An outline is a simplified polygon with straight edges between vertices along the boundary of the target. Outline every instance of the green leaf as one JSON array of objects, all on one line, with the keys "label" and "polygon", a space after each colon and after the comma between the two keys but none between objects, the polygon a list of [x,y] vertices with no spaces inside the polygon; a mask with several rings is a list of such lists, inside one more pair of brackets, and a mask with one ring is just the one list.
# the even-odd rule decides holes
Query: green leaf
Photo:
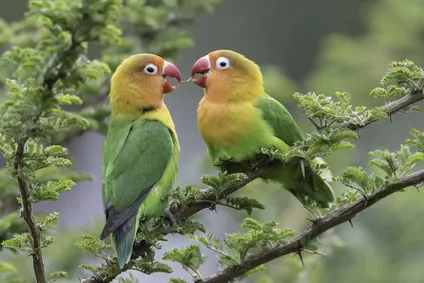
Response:
[{"label": "green leaf", "polygon": [[219,199],[220,194],[233,187],[240,182],[246,178],[245,174],[238,173],[234,174],[228,174],[221,172],[219,172],[217,176],[214,176],[206,175],[202,177],[201,181],[205,184],[213,188],[216,195],[218,196],[217,199]]},{"label": "green leaf", "polygon": [[12,265],[8,263],[4,262],[0,262],[0,274],[14,272],[16,271],[16,268]]},{"label": "green leaf", "polygon": [[31,240],[29,233],[20,233],[22,234],[17,234],[11,239],[3,241],[1,244],[4,247],[19,249],[23,251],[30,252],[32,252]]},{"label": "green leaf", "polygon": [[50,277],[51,278],[50,282],[53,282],[59,279],[68,278],[69,276],[67,272],[63,271],[56,271],[52,273],[51,272]]},{"label": "green leaf", "polygon": [[36,202],[48,200],[57,200],[60,194],[64,192],[70,191],[72,186],[74,186],[76,183],[70,180],[65,180],[63,181],[49,181],[45,184],[43,184],[33,185],[32,189],[31,190],[31,198],[32,202]]},{"label": "green leaf", "polygon": [[265,209],[265,206],[259,202],[255,199],[246,197],[226,197],[225,200],[227,205],[236,209],[241,210],[245,210],[250,216],[253,212],[253,209]]},{"label": "green leaf", "polygon": [[81,249],[85,249],[89,251],[94,255],[99,256],[103,254],[105,250],[110,248],[110,245],[106,244],[105,243],[105,242],[100,240],[96,237],[93,236],[89,234],[85,234],[82,236],[82,240],[76,242],[75,245]]},{"label": "green leaf", "polygon": [[206,257],[202,256],[199,246],[195,245],[191,245],[186,248],[176,249],[176,248],[164,254],[163,257],[164,260],[168,260],[180,263],[183,268],[196,280],[202,278],[198,270],[202,264],[206,262]]},{"label": "green leaf", "polygon": [[199,246],[195,245],[190,245],[190,246],[186,248],[176,249],[176,248],[164,254],[163,259],[166,260],[174,261],[179,263],[185,268],[192,268],[196,270],[198,270],[202,264],[206,261],[206,258],[202,256]]}]

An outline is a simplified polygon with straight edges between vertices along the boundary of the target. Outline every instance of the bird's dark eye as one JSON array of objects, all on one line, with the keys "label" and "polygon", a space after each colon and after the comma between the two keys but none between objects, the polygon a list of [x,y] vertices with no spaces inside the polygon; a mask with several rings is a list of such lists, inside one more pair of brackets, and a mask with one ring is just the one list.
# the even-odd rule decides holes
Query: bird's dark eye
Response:
[{"label": "bird's dark eye", "polygon": [[216,64],[216,68],[220,70],[224,70],[228,68],[229,68],[230,64],[229,60],[227,59],[229,58],[221,57],[217,59]]},{"label": "bird's dark eye", "polygon": [[144,68],[144,72],[149,75],[156,75],[156,74],[158,70],[157,66],[156,66],[153,64],[149,64]]}]

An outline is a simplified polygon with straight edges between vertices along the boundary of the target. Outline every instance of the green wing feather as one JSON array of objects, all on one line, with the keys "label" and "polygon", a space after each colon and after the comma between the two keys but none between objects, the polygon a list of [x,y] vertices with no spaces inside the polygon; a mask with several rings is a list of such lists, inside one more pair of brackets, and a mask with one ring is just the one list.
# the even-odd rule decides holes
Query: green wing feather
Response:
[{"label": "green wing feather", "polygon": [[128,261],[131,255],[134,240],[138,209],[156,183],[162,176],[172,156],[172,138],[169,129],[159,121],[143,119],[131,120],[124,117],[112,117],[102,156],[103,190],[103,204],[106,216],[106,223],[101,235],[102,240],[114,231],[117,249],[118,259],[121,266]]},{"label": "green wing feather", "polygon": [[[314,170],[317,166],[327,163],[321,158],[316,158],[308,164],[305,164],[305,176],[303,176],[302,170],[299,162],[290,164],[285,167],[283,173],[274,174],[270,179],[276,178],[282,182],[288,190],[304,204],[306,204],[305,200],[305,196],[314,200],[322,207],[328,207],[328,204],[334,200],[334,195],[330,186],[327,181],[331,178],[331,172],[328,168],[322,169],[319,173]],[[293,146],[295,142],[304,139],[303,134],[292,116],[284,106],[272,97],[265,95],[257,101],[255,106],[261,111],[262,117],[266,122],[274,131],[274,135],[290,146]]]},{"label": "green wing feather", "polygon": [[304,137],[300,129],[296,123],[294,119],[287,109],[280,103],[269,95],[265,95],[265,96],[259,99],[256,104],[256,107],[261,110],[262,114],[262,118],[269,124],[274,131],[275,136],[283,141],[291,147],[296,141],[303,140]]}]

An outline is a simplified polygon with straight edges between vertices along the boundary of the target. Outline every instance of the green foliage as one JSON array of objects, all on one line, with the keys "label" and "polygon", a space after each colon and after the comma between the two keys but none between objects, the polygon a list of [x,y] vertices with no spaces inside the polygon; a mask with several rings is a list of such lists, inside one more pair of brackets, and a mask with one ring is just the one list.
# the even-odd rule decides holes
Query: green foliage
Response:
[{"label": "green foliage", "polygon": [[[23,220],[24,219],[18,219],[18,212],[13,212],[5,215],[0,218],[0,243],[1,243],[6,240],[11,238],[15,233],[21,233],[25,231],[27,229]],[[0,249],[4,248],[2,247],[4,246],[0,245]]]},{"label": "green foliage", "polygon": [[0,274],[4,273],[15,272],[16,270],[14,266],[8,263],[2,262],[0,262]]},{"label": "green foliage", "polygon": [[[360,193],[365,197],[377,190],[381,189],[385,183],[383,179],[374,173],[369,174],[360,167],[354,167],[350,166],[345,169],[340,177],[336,177],[335,180],[342,182],[346,186],[353,189],[358,191]],[[351,196],[347,199],[355,200],[355,194],[350,194],[346,197]]]},{"label": "green foliage", "polygon": [[414,139],[407,139],[406,143],[407,145],[416,147],[420,152],[424,152],[424,133],[416,129],[412,129],[411,132],[411,134],[416,138]]},{"label": "green foliage", "polygon": [[[347,167],[343,172],[341,176],[334,178],[349,188],[358,192],[365,197],[372,193],[381,189],[388,184],[397,181],[407,175],[420,162],[424,161],[424,154],[421,152],[412,153],[409,146],[402,144],[400,150],[393,152],[387,150],[377,150],[369,152],[369,156],[373,157],[369,162],[370,167],[374,167],[379,169],[383,172],[383,176],[378,175],[374,172],[370,173],[365,172],[361,167]],[[348,190],[343,195],[337,199],[337,203],[340,205],[351,203],[357,200],[358,196],[354,191]],[[414,144],[420,145],[419,140],[407,140],[407,144],[416,145]],[[412,133],[415,137],[421,135],[421,133],[413,130]]]},{"label": "green foliage", "polygon": [[[200,201],[209,203],[209,209],[215,209],[216,205],[226,206],[238,210],[245,210],[249,215],[253,213],[253,209],[264,209],[263,205],[255,199],[246,197],[232,197],[228,196],[233,188],[246,178],[246,175],[242,174],[228,174],[225,172],[218,172],[217,176],[206,175],[202,177],[202,183],[210,187],[205,190],[201,190],[192,186],[181,187],[179,186],[166,195],[169,199],[169,206],[171,210],[176,210],[190,204],[194,204]],[[184,233],[188,235],[193,233]],[[196,230],[204,230],[204,228]]]},{"label": "green foliage", "polygon": [[172,269],[167,265],[163,263],[155,261],[155,252],[149,247],[144,253],[142,258],[134,259],[130,261],[130,266],[126,265],[122,271],[121,271],[116,257],[112,258],[107,254],[107,250],[111,248],[111,246],[91,235],[86,234],[82,236],[82,240],[76,241],[75,245],[80,248],[87,250],[95,256],[104,260],[106,262],[96,267],[84,264],[80,264],[79,267],[93,273],[104,272],[106,277],[111,277],[113,278],[118,274],[130,268],[134,270],[142,272],[146,274],[159,273],[171,273]]},{"label": "green foliage", "polygon": [[[141,52],[152,52],[171,59],[176,58],[181,48],[192,46],[193,42],[186,31],[186,27],[193,22],[198,13],[212,10],[219,0],[197,1],[186,0],[174,1],[65,0],[32,0],[24,20],[10,25],[0,21],[0,51],[5,51],[0,62],[0,135],[0,150],[7,162],[6,168],[0,171],[0,206],[15,204],[0,220],[0,238],[3,246],[24,251],[25,255],[35,253],[30,235],[23,230],[23,220],[15,221],[17,207],[15,199],[18,194],[16,177],[26,183],[31,203],[47,200],[56,200],[60,193],[68,191],[76,182],[90,179],[89,176],[75,172],[71,166],[73,160],[60,145],[87,130],[106,133],[105,118],[110,114],[106,103],[109,75],[126,56]],[[219,254],[220,268],[243,264],[246,258],[259,250],[266,250],[286,242],[296,234],[292,229],[280,229],[274,221],[261,222],[248,217],[244,220],[241,227],[248,232],[227,234],[223,241],[207,233],[203,223],[190,219],[179,219],[178,227],[171,227],[161,218],[142,219],[136,241],[137,256],[121,271],[115,257],[110,256],[110,245],[87,233],[75,245],[104,260],[98,267],[80,264],[81,268],[102,276],[108,283],[124,270],[132,269],[148,274],[158,272],[171,273],[172,269],[164,263],[155,261],[155,250],[162,248],[160,244],[170,232],[188,236]],[[252,164],[252,172],[275,161],[287,162],[292,158],[310,159],[331,154],[337,151],[354,148],[349,140],[358,138],[357,133],[348,129],[336,127],[348,122],[358,128],[380,119],[388,118],[383,107],[352,106],[352,98],[347,92],[336,92],[336,99],[317,93],[295,94],[300,107],[320,131],[307,136],[304,142],[298,143],[285,156],[271,148],[259,149],[258,154],[265,159]],[[338,195],[335,208],[352,203],[362,195],[366,196],[403,177],[414,169],[417,163],[424,159],[423,148],[424,134],[413,129],[414,140],[410,140],[396,152],[377,150],[370,153],[370,166],[378,168],[383,172],[368,173],[360,167],[347,167],[337,180],[349,188]],[[229,195],[245,183],[248,175],[219,172],[217,176],[203,176],[202,181],[209,189],[203,190],[190,186],[178,187],[168,194],[171,212],[188,206],[207,203],[212,210],[219,204],[252,214],[253,210],[266,208],[255,198]],[[392,62],[381,82],[381,86],[372,90],[371,95],[387,101],[421,91],[423,87],[423,71],[410,61]],[[165,253],[163,259],[178,262],[196,279],[201,279],[199,268],[206,260],[197,244]],[[37,226],[41,231],[41,247],[46,247],[53,243],[54,237],[47,232],[57,222],[58,214],[52,213],[42,218],[37,216]],[[267,91],[276,94],[283,88],[296,89],[290,80],[277,81],[276,77],[284,76],[274,69],[269,71],[273,84],[267,82]],[[100,60],[88,60],[87,49],[95,43],[101,46]],[[49,282],[76,275],[71,272],[52,271]],[[316,242],[305,242],[305,249],[316,252]],[[0,271],[14,272],[10,265],[0,263]],[[118,282],[137,282],[131,274],[128,278],[120,278]],[[174,277],[169,283],[182,283],[187,281]],[[408,146],[415,146],[419,152],[412,153]],[[264,269],[262,265],[244,275]],[[339,57],[337,52],[331,56],[330,61]],[[345,76],[355,84],[362,82]],[[326,166],[313,169],[325,170]],[[203,234],[193,235],[200,230]]]},{"label": "green foliage", "polygon": [[336,96],[339,101],[334,101],[331,97],[321,94],[309,93],[305,94],[295,93],[294,98],[299,101],[298,107],[304,110],[306,115],[314,124],[318,129],[326,128],[331,126],[336,123],[349,122],[359,126],[363,126],[378,119],[383,119],[387,117],[386,112],[380,106],[369,110],[364,106],[353,107],[351,104],[351,95],[346,93],[336,92]]},{"label": "green foliage", "polygon": [[[280,230],[274,221],[270,221],[263,223],[263,224],[251,218],[245,218],[241,226],[241,227],[248,230],[246,233],[238,233],[226,234],[225,240],[217,239],[211,234],[204,234],[192,236],[192,239],[202,244],[209,249],[215,252],[219,255],[219,263],[221,270],[231,266],[243,264],[244,260],[250,255],[250,252],[255,250],[258,248],[265,250],[269,249],[277,245],[285,242],[289,239],[296,235],[295,231],[291,229]],[[257,271],[263,270],[265,266],[259,266],[259,267],[250,271],[246,276]]]},{"label": "green foliage", "polygon": [[241,210],[245,210],[249,216],[253,213],[253,209],[265,209],[265,206],[255,199],[246,197],[227,197],[226,199],[225,197],[226,205],[229,206],[234,209]]},{"label": "green foliage", "polygon": [[15,234],[13,238],[3,241],[1,244],[3,247],[14,248],[24,251],[29,253],[32,252],[32,247],[29,233],[23,233],[19,234]]},{"label": "green foliage", "polygon": [[[311,159],[322,156],[327,156],[339,150],[351,149],[355,146],[346,140],[357,139],[358,137],[357,133],[351,130],[344,128],[330,128],[325,130],[311,134],[307,134],[306,138],[303,142],[299,142],[295,144],[298,148],[295,148],[288,153],[289,157],[299,156],[304,158]],[[302,147],[307,149],[306,151],[302,150]]]},{"label": "green foliage", "polygon": [[119,283],[138,283],[138,280],[134,278],[135,277],[131,274],[130,273],[128,278],[122,277],[121,276],[118,280]]},{"label": "green foliage", "polygon": [[[214,0],[195,2],[189,0],[175,1],[68,0],[64,1],[32,0],[23,20],[9,25],[0,19],[0,52],[4,53],[0,61],[0,122],[0,150],[7,162],[7,168],[0,170],[1,179],[0,186],[0,209],[7,217],[0,218],[0,239],[5,246],[31,253],[31,240],[28,233],[13,235],[25,231],[24,220],[12,221],[18,214],[9,212],[19,209],[16,200],[19,191],[15,180],[19,175],[26,183],[31,203],[48,200],[56,200],[61,193],[68,191],[77,181],[90,180],[90,176],[75,172],[65,148],[59,145],[79,135],[87,129],[105,133],[107,128],[105,120],[110,113],[107,101],[109,75],[124,58],[136,53],[147,52],[158,54],[169,59],[177,58],[181,48],[192,46],[192,41],[186,30],[198,13],[211,11],[220,1]],[[85,265],[80,265],[93,272],[104,271],[114,277],[120,273],[115,260],[107,256],[108,245],[87,234],[76,245],[99,257],[107,259],[106,263],[96,268]],[[172,272],[168,266],[154,261],[150,251],[148,257],[132,262],[134,269],[147,273],[158,272]],[[36,224],[41,230],[42,247],[49,245],[55,239],[45,231],[56,222],[58,215],[54,212]],[[176,233],[186,234],[199,230],[204,231],[203,225],[193,220],[181,221]],[[88,60],[87,55],[88,47],[102,48],[101,60]],[[68,276],[62,272],[52,272],[51,281]],[[151,242],[157,243],[162,236],[154,235]],[[23,148],[22,155],[16,152]]]},{"label": "green foliage", "polygon": [[69,277],[67,272],[63,271],[55,271],[54,273],[50,274],[50,277],[52,279],[48,282],[54,282],[60,279],[67,278]]},{"label": "green foliage", "polygon": [[165,253],[163,257],[164,260],[168,260],[180,263],[183,269],[187,271],[193,278],[195,280],[202,278],[198,270],[203,263],[206,262],[206,257],[202,256],[199,246],[195,245],[191,245],[186,248],[176,249],[176,248],[170,251]]},{"label": "green foliage", "polygon": [[421,152],[411,153],[409,146],[402,145],[399,151],[393,153],[386,150],[378,150],[370,152],[369,155],[375,158],[370,161],[370,165],[380,169],[385,173],[385,178],[390,181],[395,181],[404,176],[414,168],[416,164],[424,160],[424,153]]},{"label": "green foliage", "polygon": [[98,256],[103,256],[106,249],[110,248],[110,245],[105,244],[105,242],[100,240],[97,238],[93,236],[88,234],[85,234],[82,236],[82,240],[76,242],[75,245],[80,248],[85,249],[91,252],[93,255]]},{"label": "green foliage", "polygon": [[424,73],[423,69],[415,65],[411,60],[405,60],[400,62],[392,62],[389,66],[388,70],[381,80],[381,84],[384,85],[388,84],[389,82],[393,85],[404,86],[416,91],[417,90],[421,90],[423,86],[424,78],[423,80]]},{"label": "green foliage", "polygon": [[187,283],[187,281],[183,279],[177,278],[169,278],[171,279],[167,282],[170,283]]},{"label": "green foliage", "polygon": [[211,187],[213,192],[217,197],[217,199],[220,199],[220,195],[225,193],[229,189],[233,187],[241,181],[247,177],[243,174],[227,174],[222,172],[218,172],[218,176],[214,176],[206,175],[202,177],[201,181],[205,184]]}]

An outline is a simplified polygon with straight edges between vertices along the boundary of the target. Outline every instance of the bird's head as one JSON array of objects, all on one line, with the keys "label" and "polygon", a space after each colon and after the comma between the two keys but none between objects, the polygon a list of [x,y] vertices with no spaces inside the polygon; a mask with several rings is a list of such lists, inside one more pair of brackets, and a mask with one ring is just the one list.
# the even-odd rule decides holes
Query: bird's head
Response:
[{"label": "bird's head", "polygon": [[[210,88],[214,91],[210,92],[222,96],[226,96],[227,99],[233,100],[239,98],[244,98],[241,96],[251,96],[249,89],[253,91],[257,91],[259,92],[263,90],[263,81],[261,72],[257,64],[239,53],[229,50],[216,50],[198,59],[194,64],[192,68],[191,77],[195,84],[206,89],[206,94]],[[194,78],[197,74],[201,74],[198,78]]]},{"label": "bird's head", "polygon": [[116,70],[113,75],[111,81],[111,89],[110,96],[112,106],[117,105],[124,108],[128,108],[128,110],[134,110],[145,107],[154,107],[160,105],[163,99],[163,95],[172,91],[176,88],[168,81],[168,78],[175,78],[180,85],[181,81],[181,75],[177,67],[173,64],[154,54],[137,54],[125,59]]}]

